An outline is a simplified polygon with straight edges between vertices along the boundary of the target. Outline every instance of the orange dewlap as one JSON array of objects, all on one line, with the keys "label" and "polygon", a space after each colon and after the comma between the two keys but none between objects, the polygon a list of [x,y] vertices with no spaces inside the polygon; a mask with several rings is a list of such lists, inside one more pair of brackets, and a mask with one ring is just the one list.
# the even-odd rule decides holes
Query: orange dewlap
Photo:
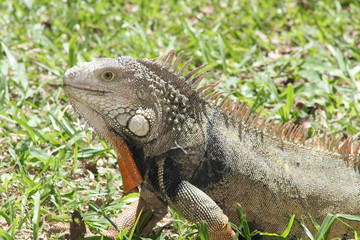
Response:
[{"label": "orange dewlap", "polygon": [[136,188],[143,183],[143,179],[137,166],[130,150],[127,144],[121,137],[113,135],[109,139],[116,151],[118,155],[117,161],[120,171],[122,177],[123,185],[123,189],[124,193],[137,192]]}]

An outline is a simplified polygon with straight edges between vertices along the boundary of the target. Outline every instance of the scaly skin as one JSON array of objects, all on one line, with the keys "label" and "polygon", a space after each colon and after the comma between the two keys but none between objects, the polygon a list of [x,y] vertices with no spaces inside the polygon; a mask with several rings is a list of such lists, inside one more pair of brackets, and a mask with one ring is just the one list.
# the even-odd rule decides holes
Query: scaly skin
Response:
[{"label": "scaly skin", "polygon": [[[228,102],[220,107],[215,104],[218,98],[216,91],[209,98],[216,99],[210,102],[201,96],[208,93],[215,85],[196,90],[194,86],[206,73],[190,79],[197,69],[182,77],[181,70],[177,70],[179,58],[174,61],[174,50],[160,60],[148,60],[125,57],[114,59],[107,58],[88,63],[81,64],[67,71],[64,78],[65,90],[76,110],[94,127],[97,132],[106,138],[111,134],[125,140],[134,158],[144,182],[141,187],[157,197],[147,199],[142,197],[140,205],[146,209],[155,208],[156,218],[151,225],[162,217],[166,206],[170,206],[187,219],[194,222],[207,222],[211,239],[233,239],[235,234],[227,224],[228,220],[237,223],[239,219],[236,212],[236,203],[241,204],[252,228],[263,231],[281,233],[287,225],[289,215],[295,214],[299,218],[304,216],[307,227],[312,225],[306,217],[309,213],[319,224],[329,213],[334,214],[338,213],[360,215],[360,179],[358,157],[358,147],[349,141],[339,147],[329,142],[317,139],[310,140],[314,143],[305,142],[305,129],[288,124],[282,125],[259,120],[258,116],[250,114],[250,110],[242,105]],[[330,236],[340,236],[347,231],[347,226],[337,222],[333,227]],[[132,224],[133,220],[128,219],[130,214],[124,213],[120,219],[126,225]],[[297,224],[292,231],[293,235],[302,234]],[[360,230],[360,222],[349,222],[355,229]],[[132,213],[138,213],[137,204]]]}]

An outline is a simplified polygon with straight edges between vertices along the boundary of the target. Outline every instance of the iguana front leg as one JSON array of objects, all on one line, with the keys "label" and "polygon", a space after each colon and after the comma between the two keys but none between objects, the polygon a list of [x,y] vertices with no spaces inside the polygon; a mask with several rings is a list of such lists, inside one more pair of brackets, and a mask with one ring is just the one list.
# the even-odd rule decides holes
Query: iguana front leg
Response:
[{"label": "iguana front leg", "polygon": [[[151,191],[147,190],[145,186],[142,186],[140,193],[140,198],[136,201],[130,205],[118,216],[114,222],[118,229],[122,230],[126,228],[132,228],[134,225],[137,218],[142,210],[142,216],[140,219],[140,224],[151,210],[153,211],[153,215],[150,220],[146,225],[141,234],[147,234],[154,228],[155,224],[163,218],[167,213],[167,206],[158,199]],[[111,227],[108,231],[104,232],[103,231],[103,235],[114,238],[118,236],[118,231]]]},{"label": "iguana front leg", "polygon": [[206,193],[187,181],[181,179],[180,174],[180,170],[178,164],[171,159],[163,159],[159,161],[158,160],[155,168],[153,168],[149,175],[149,179],[153,186],[157,188],[155,192],[159,193],[161,198],[171,207],[177,211],[182,216],[188,220],[196,223],[203,222],[207,223],[211,240],[230,240],[234,239],[235,233],[228,224],[228,217],[224,214],[222,210]]},{"label": "iguana front leg", "polygon": [[[167,199],[170,200],[169,205],[177,211],[185,218],[190,221],[195,223],[204,222],[208,223],[208,228],[211,240],[233,240],[235,235],[234,231],[231,228],[228,224],[228,218],[221,209],[209,196],[199,189],[190,183],[186,181],[182,181],[174,185],[169,184],[166,191],[173,196]],[[170,188],[175,188],[171,191]]]}]

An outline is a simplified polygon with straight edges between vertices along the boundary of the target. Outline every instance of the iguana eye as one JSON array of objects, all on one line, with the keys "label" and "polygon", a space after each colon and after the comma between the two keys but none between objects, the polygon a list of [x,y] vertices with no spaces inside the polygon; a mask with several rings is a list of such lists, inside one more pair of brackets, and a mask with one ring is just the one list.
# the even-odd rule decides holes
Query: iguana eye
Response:
[{"label": "iguana eye", "polygon": [[106,81],[112,81],[114,79],[115,75],[113,72],[109,71],[106,71],[101,74],[101,78]]}]

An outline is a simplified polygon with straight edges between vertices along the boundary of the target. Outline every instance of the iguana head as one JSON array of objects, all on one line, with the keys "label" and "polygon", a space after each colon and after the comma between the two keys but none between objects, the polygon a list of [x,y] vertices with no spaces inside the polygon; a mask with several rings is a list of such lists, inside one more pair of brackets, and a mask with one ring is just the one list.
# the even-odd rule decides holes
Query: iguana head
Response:
[{"label": "iguana head", "polygon": [[83,63],[66,71],[64,79],[65,90],[72,103],[75,108],[100,134],[104,132],[105,128],[109,128],[122,135],[140,140],[149,140],[152,136],[152,130],[156,127],[159,114],[156,110],[155,104],[147,92],[148,84],[146,80],[147,76],[145,67],[129,57],[121,57],[116,59],[104,58],[91,62]]},{"label": "iguana head", "polygon": [[64,79],[65,90],[77,112],[81,114],[97,132],[103,135],[108,130],[114,131],[125,139],[140,144],[154,140],[160,135],[164,135],[164,131],[173,130],[181,131],[183,121],[193,117],[194,112],[192,108],[194,104],[189,105],[189,98],[200,98],[191,85],[184,81],[197,71],[190,72],[187,76],[182,77],[180,72],[176,70],[178,61],[172,64],[175,51],[171,51],[165,60],[159,61],[136,59],[129,57],[120,57],[115,59],[105,58],[90,62],[82,63],[66,71]]}]

